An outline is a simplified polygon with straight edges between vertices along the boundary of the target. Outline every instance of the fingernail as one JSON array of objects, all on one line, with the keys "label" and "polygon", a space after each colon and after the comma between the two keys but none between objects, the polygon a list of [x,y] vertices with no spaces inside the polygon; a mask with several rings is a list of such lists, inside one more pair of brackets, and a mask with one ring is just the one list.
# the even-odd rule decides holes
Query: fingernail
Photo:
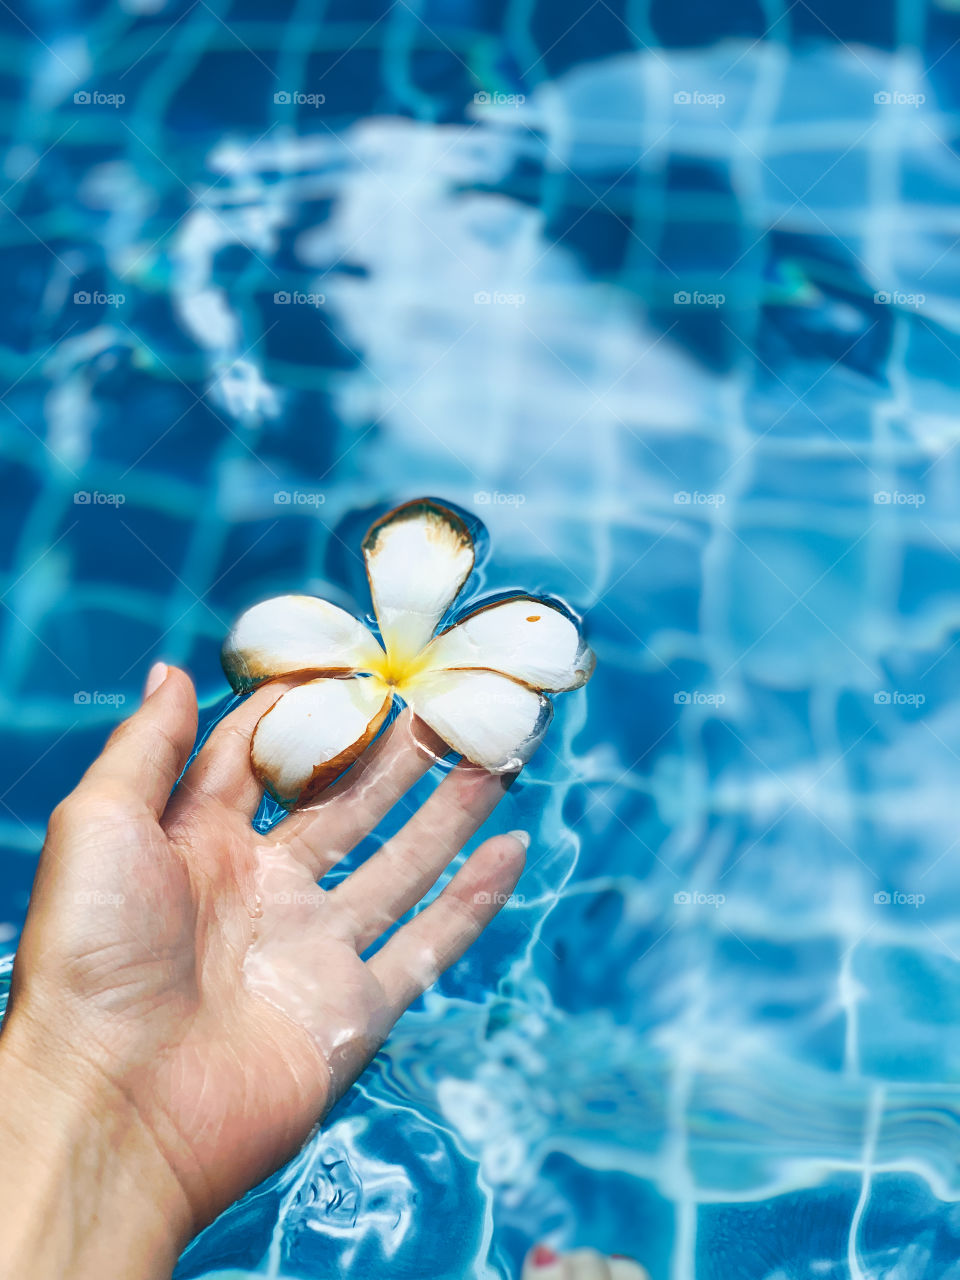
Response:
[{"label": "fingernail", "polygon": [[521,843],[525,850],[529,848],[531,839],[529,831],[518,829],[506,833]]},{"label": "fingernail", "polygon": [[540,1244],[535,1247],[532,1254],[532,1262],[535,1267],[544,1267],[552,1265],[559,1260],[559,1255],[555,1253],[552,1249],[545,1245]]},{"label": "fingernail", "polygon": [[144,688],[143,701],[147,700],[160,686],[163,682],[168,674],[169,668],[166,663],[158,661],[152,665],[149,671]]}]

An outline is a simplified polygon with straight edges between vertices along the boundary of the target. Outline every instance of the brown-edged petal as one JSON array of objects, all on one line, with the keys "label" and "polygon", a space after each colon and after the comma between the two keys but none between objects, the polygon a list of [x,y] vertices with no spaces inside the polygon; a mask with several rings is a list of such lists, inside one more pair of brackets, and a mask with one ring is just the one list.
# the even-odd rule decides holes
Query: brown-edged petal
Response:
[{"label": "brown-edged petal", "polygon": [[378,731],[390,708],[393,695],[378,676],[316,679],[286,691],[259,720],[251,743],[251,760],[257,777],[278,802],[290,808],[311,798],[356,760]]},{"label": "brown-edged petal", "polygon": [[363,624],[344,610],[321,598],[303,595],[286,595],[269,599],[250,608],[240,616],[222,648],[222,666],[236,692],[245,692],[267,679],[301,673],[345,674],[360,671],[378,671],[385,656],[375,638]]},{"label": "brown-edged petal", "polygon": [[450,746],[470,761],[494,772],[516,771],[531,757],[552,718],[553,707],[549,700],[537,692],[496,672],[480,670],[440,670],[418,674],[398,690],[415,712]]},{"label": "brown-edged petal", "polygon": [[570,690],[581,686],[589,679],[595,664],[594,654],[586,645],[576,624],[558,608],[532,597],[521,596],[481,607],[461,620],[434,640],[423,654],[424,665],[431,669],[485,668],[500,672],[535,689],[553,691]]},{"label": "brown-edged petal", "polygon": [[439,620],[454,599],[474,566],[474,544],[464,521],[451,510],[425,498],[398,507],[377,521],[366,534],[363,549],[373,602],[387,652],[396,670],[412,660],[430,640]]}]

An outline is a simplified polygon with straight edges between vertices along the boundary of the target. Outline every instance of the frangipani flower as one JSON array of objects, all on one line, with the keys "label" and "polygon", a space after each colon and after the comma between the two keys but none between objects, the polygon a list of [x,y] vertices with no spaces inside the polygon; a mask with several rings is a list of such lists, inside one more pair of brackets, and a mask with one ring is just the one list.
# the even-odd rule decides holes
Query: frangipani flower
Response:
[{"label": "frangipani flower", "polygon": [[356,618],[324,599],[301,595],[281,596],[254,606],[240,617],[222,649],[223,667],[235,691],[244,692],[276,677],[302,677],[306,681],[283,693],[258,722],[250,747],[254,770],[266,789],[287,808],[310,799],[355,761],[378,732],[397,695],[448,745],[467,759],[495,773],[518,770],[530,757],[552,718],[552,704],[544,694],[577,688],[588,680],[595,662],[575,623],[558,607],[522,594],[480,606],[438,635],[434,632],[474,567],[475,545],[465,522],[454,511],[426,498],[397,507],[372,525],[361,545],[382,643]]}]

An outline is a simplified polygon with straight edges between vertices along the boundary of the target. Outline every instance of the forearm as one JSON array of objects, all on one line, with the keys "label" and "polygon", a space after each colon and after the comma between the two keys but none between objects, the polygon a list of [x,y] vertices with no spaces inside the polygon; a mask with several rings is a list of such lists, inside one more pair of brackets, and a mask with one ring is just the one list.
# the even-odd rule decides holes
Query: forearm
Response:
[{"label": "forearm", "polygon": [[37,1063],[44,1060],[30,1034],[11,1024],[0,1037],[0,1280],[60,1280],[67,1275],[73,1280],[169,1280],[177,1258],[192,1232],[186,1199],[169,1168],[128,1101],[109,1083],[66,1065],[60,1079],[53,1081]]}]

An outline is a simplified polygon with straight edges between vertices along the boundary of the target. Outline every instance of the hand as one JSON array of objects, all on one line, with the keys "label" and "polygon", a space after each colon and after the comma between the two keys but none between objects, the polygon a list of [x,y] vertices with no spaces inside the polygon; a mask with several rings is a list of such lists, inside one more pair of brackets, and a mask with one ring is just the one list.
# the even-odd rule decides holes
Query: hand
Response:
[{"label": "hand", "polygon": [[[171,798],[170,793],[194,745],[198,713],[192,682],[171,667],[135,714],[117,729],[73,793],[53,812],[16,963],[10,1012],[0,1043],[0,1076],[8,1102],[0,1119],[0,1256],[22,1258],[20,1276],[167,1275],[188,1237],[297,1150],[321,1116],[359,1073],[407,1005],[475,940],[517,882],[524,861],[525,833],[493,837],[480,846],[441,894],[365,962],[360,955],[418,902],[504,794],[502,779],[466,765],[455,768],[395,836],[335,888],[322,895],[316,882],[369,832],[427,769],[443,746],[405,712],[318,807],[289,816],[265,837],[250,826],[262,794],[249,766],[249,738],[257,720],[286,685],[279,681],[256,692],[217,726]],[[41,1228],[31,1231],[30,1197],[60,1205]],[[114,1215],[97,1238],[103,1198]],[[126,1231],[128,1256],[121,1267],[117,1231]],[[66,1215],[71,1230],[53,1224]]]}]

